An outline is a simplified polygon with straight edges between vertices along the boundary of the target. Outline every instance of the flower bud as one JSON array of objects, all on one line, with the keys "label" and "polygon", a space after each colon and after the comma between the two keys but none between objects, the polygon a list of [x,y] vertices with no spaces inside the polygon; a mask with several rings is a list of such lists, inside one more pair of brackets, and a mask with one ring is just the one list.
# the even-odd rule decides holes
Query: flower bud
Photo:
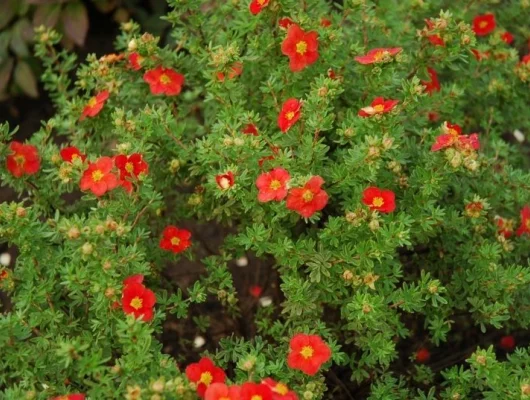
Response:
[{"label": "flower bud", "polygon": [[128,43],[128,51],[133,52],[137,49],[137,43],[135,39],[131,39]]},{"label": "flower bud", "polygon": [[235,138],[234,140],[234,144],[237,146],[241,146],[245,143],[243,139],[241,138]]},{"label": "flower bud", "polygon": [[161,379],[159,379],[151,384],[151,389],[152,391],[160,393],[164,391],[164,381]]},{"label": "flower bud", "polygon": [[314,396],[313,392],[309,391],[305,391],[303,395],[303,398],[306,400],[311,400]]},{"label": "flower bud", "polygon": [[477,355],[476,358],[476,362],[481,365],[484,366],[487,364],[487,358],[485,356],[481,355]]},{"label": "flower bud", "polygon": [[101,225],[103,224],[98,224],[95,228],[95,232],[100,235],[104,234],[105,230],[105,226]]},{"label": "flower bud", "polygon": [[22,207],[17,207],[15,213],[17,217],[21,218],[26,216],[27,214],[26,209]]},{"label": "flower bud", "polygon": [[74,226],[69,229],[67,234],[69,239],[76,239],[80,237],[81,233],[79,229],[76,227]]},{"label": "flower bud", "polygon": [[348,281],[352,280],[354,276],[353,272],[349,270],[345,270],[342,276],[344,280]]},{"label": "flower bud", "polygon": [[368,314],[369,313],[372,311],[372,307],[368,304],[364,303],[362,307],[362,311],[364,314]]},{"label": "flower bud", "polygon": [[431,294],[434,294],[438,292],[438,286],[434,284],[430,284],[428,289]]},{"label": "flower bud", "polygon": [[375,231],[379,229],[380,225],[379,221],[377,219],[373,219],[369,222],[369,226],[370,230]]},{"label": "flower bud", "polygon": [[88,255],[92,254],[94,249],[92,244],[88,242],[87,242],[83,244],[82,248],[82,252],[84,255]]},{"label": "flower bud", "polygon": [[530,395],[530,384],[524,383],[526,384],[521,385],[521,394],[525,396],[526,396]]},{"label": "flower bud", "polygon": [[105,297],[110,298],[112,298],[115,294],[115,289],[113,288],[107,288],[104,293]]}]

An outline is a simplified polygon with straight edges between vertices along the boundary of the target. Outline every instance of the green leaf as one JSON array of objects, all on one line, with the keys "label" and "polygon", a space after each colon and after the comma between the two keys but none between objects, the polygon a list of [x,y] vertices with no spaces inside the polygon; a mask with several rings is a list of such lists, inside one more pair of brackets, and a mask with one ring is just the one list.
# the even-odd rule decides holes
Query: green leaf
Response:
[{"label": "green leaf", "polygon": [[38,6],[33,17],[33,25],[36,27],[43,25],[52,28],[56,25],[60,15],[61,9],[61,4],[51,4],[49,5],[42,5]]},{"label": "green leaf", "polygon": [[3,4],[2,7],[2,11],[0,14],[0,29],[4,29],[5,25],[6,27],[16,13],[16,7],[15,2],[12,0],[7,2],[7,5]]},{"label": "green leaf", "polygon": [[84,43],[88,29],[89,22],[86,7],[80,2],[74,2],[66,5],[61,17],[66,35],[78,46],[82,46]]},{"label": "green leaf", "polygon": [[15,81],[18,86],[29,96],[34,98],[38,97],[38,92],[37,83],[33,72],[27,63],[23,61],[19,61],[15,69],[14,76]]},{"label": "green leaf", "polygon": [[5,63],[3,63],[0,67],[0,93],[4,92],[6,88],[9,81],[14,63],[14,62],[13,58],[8,58]]}]

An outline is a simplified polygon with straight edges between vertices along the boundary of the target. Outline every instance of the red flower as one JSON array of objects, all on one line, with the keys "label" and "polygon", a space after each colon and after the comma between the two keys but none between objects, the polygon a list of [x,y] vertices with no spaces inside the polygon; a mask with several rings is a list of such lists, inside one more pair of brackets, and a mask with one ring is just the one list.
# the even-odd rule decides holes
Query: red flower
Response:
[{"label": "red flower", "polygon": [[273,399],[272,395],[272,391],[270,387],[265,384],[261,384],[249,382],[242,384],[240,396],[240,400],[271,400]]},{"label": "red flower", "polygon": [[505,335],[507,336],[502,336],[499,342],[499,347],[502,349],[506,351],[511,351],[515,348],[516,344],[515,338],[511,335]]},{"label": "red flower", "polygon": [[428,349],[424,348],[420,348],[417,352],[416,351],[415,358],[418,363],[425,363],[429,361],[430,357],[430,353]]},{"label": "red flower", "polygon": [[37,148],[32,145],[26,145],[14,140],[9,146],[12,153],[6,157],[6,167],[13,176],[17,178],[21,177],[23,175],[31,175],[37,173],[40,168],[40,160]]},{"label": "red flower", "polygon": [[369,187],[364,190],[362,200],[365,205],[369,206],[370,209],[378,211],[382,213],[389,213],[394,211],[396,206],[395,203],[395,195],[393,191],[380,189],[376,187]]},{"label": "red flower", "polygon": [[307,66],[316,62],[319,56],[318,51],[318,34],[316,31],[304,32],[297,24],[291,24],[288,29],[287,36],[283,42],[281,49],[283,54],[288,56],[290,60],[290,64],[289,64],[291,71],[295,72],[303,70]]},{"label": "red flower", "polygon": [[129,63],[130,68],[136,71],[140,70],[142,67],[142,62],[145,59],[136,52],[132,52],[128,57]]},{"label": "red flower", "polygon": [[205,392],[205,400],[240,400],[240,391],[241,391],[240,387],[235,385],[231,386],[227,386],[226,384],[222,383],[211,383],[207,388]]},{"label": "red flower", "polygon": [[289,390],[289,388],[284,384],[280,382],[277,382],[270,378],[267,378],[262,381],[262,383],[268,386],[272,391],[272,400],[298,400],[298,397],[295,392]]},{"label": "red flower", "polygon": [[437,92],[440,91],[440,83],[439,83],[437,74],[435,70],[429,67],[428,66],[427,70],[430,77],[430,81],[421,81],[424,86],[426,92],[431,96],[433,92]]},{"label": "red flower", "polygon": [[361,117],[370,117],[377,114],[382,114],[390,112],[398,103],[398,100],[386,100],[382,97],[376,97],[372,102],[370,106],[362,108],[357,114]]},{"label": "red flower", "polygon": [[513,42],[514,38],[512,34],[510,32],[506,31],[501,35],[501,39],[506,43],[509,45],[510,44]]},{"label": "red flower", "polygon": [[142,284],[144,279],[144,276],[141,274],[138,274],[130,276],[123,281],[123,284],[124,286],[135,283],[136,284]]},{"label": "red flower", "polygon": [[440,150],[444,148],[450,147],[457,143],[461,134],[462,130],[460,126],[456,124],[452,124],[446,121],[442,126],[442,130],[443,134],[437,137],[435,143],[431,146],[431,151],[436,151]]},{"label": "red flower", "polygon": [[243,128],[242,132],[245,134],[254,136],[258,136],[259,134],[256,125],[249,123]]},{"label": "red flower", "polygon": [[215,366],[211,359],[204,356],[198,363],[193,363],[187,366],[185,372],[189,381],[197,384],[197,392],[199,396],[204,397],[206,391],[209,386],[214,383],[224,383],[226,378],[224,371],[220,368]]},{"label": "red flower", "polygon": [[371,50],[365,55],[360,56],[356,56],[354,59],[361,64],[366,65],[375,63],[388,62],[392,60],[392,57],[402,51],[402,48],[376,48]]},{"label": "red flower", "polygon": [[438,121],[440,116],[437,112],[431,111],[432,112],[428,112],[428,117],[429,121],[434,122]]},{"label": "red flower", "polygon": [[143,284],[137,283],[133,281],[133,282],[126,284],[123,289],[122,296],[122,309],[127,314],[133,314],[135,318],[142,318],[143,321],[150,321],[153,317],[153,308],[156,302],[156,296],[151,290],[146,288]]},{"label": "red flower", "polygon": [[1,268],[3,269],[0,269],[0,281],[7,279],[9,275],[9,272],[5,269]]},{"label": "red flower", "polygon": [[[427,35],[427,38],[431,43],[432,44],[436,46],[441,46],[445,47],[445,43],[444,41],[439,34],[430,34],[432,35]],[[426,19],[425,21],[427,25],[428,30],[432,30],[435,29],[434,23],[429,19]]]},{"label": "red flower", "polygon": [[505,219],[499,216],[496,216],[496,220],[498,229],[498,233],[502,235],[507,239],[509,239],[512,235],[514,230],[513,229],[513,220]]},{"label": "red flower", "polygon": [[[243,64],[240,62],[236,62],[234,63],[233,63],[228,74],[228,78],[231,80],[235,78],[236,77],[241,75],[243,71]],[[217,77],[220,82],[224,82],[225,78],[225,76],[224,72],[219,71],[221,72],[217,72]]]},{"label": "red flower", "polygon": [[88,167],[84,172],[80,182],[80,189],[84,191],[89,190],[98,197],[115,188],[119,182],[117,176],[112,173],[111,171],[113,167],[113,160],[109,157],[101,157],[94,163],[90,163]]},{"label": "red flower", "polygon": [[234,186],[235,182],[234,175],[231,171],[228,171],[228,172],[224,174],[220,174],[216,175],[215,179],[218,186],[221,190],[227,190],[233,186]]},{"label": "red flower", "polygon": [[81,121],[88,117],[94,117],[99,114],[103,107],[106,101],[109,97],[109,93],[106,89],[95,96],[91,97],[87,104],[84,108],[81,117],[78,119]]},{"label": "red flower", "polygon": [[316,212],[323,209],[326,205],[328,201],[328,194],[320,187],[324,184],[324,180],[319,176],[312,176],[303,187],[292,189],[289,193],[287,199],[287,208],[291,210],[295,211],[305,218],[309,218]]},{"label": "red flower", "polygon": [[287,359],[287,364],[289,368],[301,370],[303,372],[309,375],[315,375],[323,364],[329,360],[331,356],[331,350],[327,344],[317,335],[296,334],[290,341],[290,352]]},{"label": "red flower", "polygon": [[132,184],[129,178],[132,177],[138,179],[141,174],[145,175],[148,171],[148,165],[143,159],[142,155],[138,153],[135,153],[129,156],[125,155],[120,155],[116,156],[114,160],[116,167],[120,170],[120,175],[121,185],[129,192],[133,190]]},{"label": "red flower", "polygon": [[298,120],[301,114],[301,102],[294,98],[290,98],[283,103],[282,108],[278,117],[278,125],[280,129],[283,133],[287,132]]},{"label": "red flower", "polygon": [[62,159],[66,162],[71,163],[76,159],[80,158],[83,163],[86,159],[86,155],[82,154],[78,148],[74,146],[70,146],[60,150],[60,154]]},{"label": "red flower", "polygon": [[290,18],[286,17],[283,17],[285,18],[281,18],[278,22],[278,26],[279,24],[280,28],[287,30],[291,25],[295,24]]},{"label": "red flower", "polygon": [[256,15],[260,13],[264,7],[268,6],[269,2],[269,0],[253,0],[250,4],[250,12],[254,15]]},{"label": "red flower", "polygon": [[55,397],[50,399],[51,400],[85,400],[85,394],[75,393],[77,394],[72,394]]},{"label": "red flower", "polygon": [[172,69],[159,66],[159,67],[146,71],[143,77],[144,81],[149,84],[151,93],[156,95],[159,94],[164,94],[170,96],[178,95],[180,93],[185,80],[183,75],[177,72]]},{"label": "red flower", "polygon": [[259,298],[263,290],[261,286],[257,285],[254,285],[249,288],[249,292],[252,297]]},{"label": "red flower", "polygon": [[526,54],[528,55],[523,56],[522,61],[521,59],[521,64],[530,64],[530,54]]},{"label": "red flower", "polygon": [[258,199],[260,202],[277,201],[283,200],[287,195],[287,183],[290,179],[289,172],[282,168],[275,168],[269,172],[260,174],[256,181],[256,185],[259,190]]},{"label": "red flower", "polygon": [[474,134],[468,135],[459,135],[457,143],[457,147],[463,150],[478,150],[480,147],[478,136],[475,132]]},{"label": "red flower", "polygon": [[484,36],[490,33],[495,29],[496,25],[495,17],[492,13],[487,13],[487,14],[476,16],[473,21],[473,30],[477,36]]},{"label": "red flower", "polygon": [[180,253],[184,251],[191,246],[191,232],[184,229],[180,229],[171,225],[166,227],[162,233],[162,237],[159,244],[159,247],[164,250],[171,251],[174,253]]},{"label": "red flower", "polygon": [[330,27],[332,24],[331,20],[325,17],[322,17],[320,21],[320,25],[323,27]]},{"label": "red flower", "polygon": [[530,206],[526,205],[525,205],[521,211],[521,224],[516,233],[519,237],[526,233],[530,235]]}]

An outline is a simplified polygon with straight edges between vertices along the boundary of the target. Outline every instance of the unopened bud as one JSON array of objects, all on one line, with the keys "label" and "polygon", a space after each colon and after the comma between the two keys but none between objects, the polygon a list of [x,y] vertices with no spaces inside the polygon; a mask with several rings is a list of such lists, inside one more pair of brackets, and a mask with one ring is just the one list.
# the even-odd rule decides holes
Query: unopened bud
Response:
[{"label": "unopened bud", "polygon": [[521,391],[522,395],[526,396],[530,395],[530,384],[526,384],[521,385]]},{"label": "unopened bud", "polygon": [[135,39],[131,39],[128,44],[128,51],[132,52],[136,50],[137,48],[137,43]]},{"label": "unopened bud", "polygon": [[487,359],[486,357],[482,355],[478,355],[477,357],[476,355],[476,362],[481,365],[484,366],[487,364]]},{"label": "unopened bud", "polygon": [[113,297],[115,293],[115,289],[113,288],[107,288],[105,291],[105,295],[107,298],[111,298]]},{"label": "unopened bud", "polygon": [[241,138],[235,138],[234,140],[234,144],[237,146],[241,146],[245,143],[243,139]]},{"label": "unopened bud", "polygon": [[353,279],[354,275],[352,271],[348,270],[347,270],[345,271],[344,271],[342,276],[344,280],[349,281]]},{"label": "unopened bud", "polygon": [[87,242],[83,244],[82,249],[82,253],[86,255],[88,255],[92,254],[93,250],[93,245],[90,243]]},{"label": "unopened bud", "polygon": [[428,289],[431,294],[434,294],[438,292],[438,286],[437,286],[433,284],[431,284]]},{"label": "unopened bud", "polygon": [[373,219],[369,222],[369,226],[370,230],[375,231],[379,229],[380,225],[379,221],[377,219]]},{"label": "unopened bud", "polygon": [[164,381],[163,381],[160,379],[151,384],[151,389],[152,391],[160,393],[164,391]]},{"label": "unopened bud", "polygon": [[105,227],[103,225],[99,224],[95,227],[95,232],[100,235],[104,233],[105,231]]},{"label": "unopened bud", "polygon": [[17,207],[15,212],[17,217],[21,218],[26,216],[27,213],[25,208],[21,207]]},{"label": "unopened bud", "polygon": [[67,234],[69,239],[75,239],[79,238],[81,234],[80,230],[76,227],[75,226],[70,228]]}]

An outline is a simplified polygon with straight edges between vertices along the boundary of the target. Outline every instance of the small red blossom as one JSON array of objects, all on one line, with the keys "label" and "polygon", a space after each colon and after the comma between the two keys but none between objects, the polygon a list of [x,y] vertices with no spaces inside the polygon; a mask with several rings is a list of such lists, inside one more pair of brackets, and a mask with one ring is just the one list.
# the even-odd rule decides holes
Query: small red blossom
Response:
[{"label": "small red blossom", "polygon": [[95,195],[99,197],[118,186],[119,181],[116,175],[111,172],[114,165],[113,160],[109,157],[101,157],[94,163],[90,163],[88,167],[84,172],[80,182],[80,190],[85,191],[90,190]]},{"label": "small red blossom", "polygon": [[433,111],[429,112],[428,113],[428,117],[429,121],[434,122],[438,121],[440,117],[440,116],[437,112]]},{"label": "small red blossom", "polygon": [[370,106],[362,108],[357,114],[361,117],[370,117],[374,115],[382,114],[390,112],[398,103],[398,100],[386,100],[382,97],[376,97],[372,102]]},{"label": "small red blossom", "polygon": [[501,35],[501,39],[507,44],[509,45],[513,42],[514,38],[514,37],[510,32],[506,31]]},{"label": "small red blossom", "polygon": [[465,211],[466,215],[472,218],[476,218],[480,217],[481,214],[484,207],[483,203],[479,201],[475,201],[477,202],[471,202],[465,205]]},{"label": "small red blossom", "polygon": [[278,125],[280,129],[283,133],[287,132],[299,119],[301,115],[301,108],[302,106],[300,101],[294,98],[290,98],[283,103],[282,108],[278,117]]},{"label": "small red blossom", "polygon": [[156,95],[163,94],[170,96],[178,95],[180,93],[185,80],[184,76],[172,69],[160,66],[156,68],[146,71],[143,77],[144,81],[149,84],[151,93]]},{"label": "small red blossom", "polygon": [[308,375],[315,375],[323,364],[327,362],[331,357],[331,349],[318,335],[295,334],[290,342],[290,352],[287,359],[287,364],[289,368],[300,370]]},{"label": "small red blossom", "polygon": [[162,233],[162,237],[159,244],[159,247],[164,250],[171,251],[174,253],[180,253],[184,251],[191,246],[191,233],[187,230],[178,228],[174,226],[170,225],[165,228]]},{"label": "small red blossom", "polygon": [[490,13],[486,13],[488,14],[480,15],[476,16],[473,21],[473,30],[477,36],[484,36],[489,34],[495,29],[496,25],[495,16]]},{"label": "small red blossom", "polygon": [[143,159],[142,155],[138,153],[134,153],[129,156],[125,155],[120,155],[116,156],[114,160],[116,166],[119,170],[120,174],[120,184],[129,192],[131,192],[133,188],[130,178],[133,177],[137,179],[142,175],[146,175],[148,172],[148,165]]},{"label": "small red blossom", "polygon": [[280,382],[275,381],[271,378],[267,378],[262,381],[262,383],[268,386],[272,391],[272,400],[298,400],[298,397],[295,392],[291,391],[286,385]]},{"label": "small red blossom", "polygon": [[254,15],[255,15],[259,14],[262,10],[264,8],[269,5],[269,0],[253,0],[250,4],[249,8],[251,13]]},{"label": "small red blossom", "polygon": [[331,20],[325,17],[322,17],[320,21],[320,26],[325,27],[330,27],[332,24]]},{"label": "small red blossom", "polygon": [[302,188],[294,188],[289,192],[286,203],[288,209],[295,211],[303,217],[306,218],[310,218],[314,213],[323,209],[326,205],[328,201],[328,194],[320,187],[324,184],[324,180],[319,176],[312,176]]},{"label": "small red blossom", "polygon": [[254,136],[258,136],[259,134],[258,130],[255,124],[250,123],[246,125],[245,126],[242,131],[243,134]]},{"label": "small red blossom", "polygon": [[392,57],[396,55],[403,50],[401,48],[377,48],[369,50],[365,55],[360,56],[356,56],[354,59],[361,64],[366,65],[376,63],[388,62],[392,60]]},{"label": "small red blossom", "polygon": [[122,294],[122,308],[125,314],[133,314],[135,318],[140,318],[145,322],[152,320],[153,316],[153,308],[156,302],[156,297],[153,291],[147,288],[141,283],[132,282],[125,285]]},{"label": "small red blossom", "polygon": [[289,57],[290,61],[290,67],[291,71],[296,72],[303,70],[306,67],[316,62],[319,58],[318,49],[318,33],[315,31],[305,32],[296,24],[291,24],[288,29],[287,35],[282,44],[281,49],[283,54]]},{"label": "small red blossom", "polygon": [[255,298],[259,298],[260,297],[263,290],[264,289],[260,286],[258,285],[254,285],[249,288],[249,292],[251,296]]},{"label": "small red blossom", "polygon": [[425,363],[429,361],[430,357],[430,353],[428,349],[421,347],[415,354],[415,358],[418,363]]},{"label": "small red blossom", "polygon": [[85,394],[77,393],[76,394],[72,394],[59,396],[51,398],[50,400],[85,400]]},{"label": "small red blossom", "polygon": [[265,384],[248,382],[241,385],[240,400],[271,400],[273,399],[272,395],[272,391],[270,387]]},{"label": "small red blossom", "polygon": [[441,87],[439,82],[437,72],[433,69],[429,67],[427,69],[430,79],[430,81],[422,81],[422,83],[425,89],[424,90],[430,95],[432,95],[432,93],[440,91]]},{"label": "small red blossom", "polygon": [[221,190],[227,190],[231,188],[235,184],[235,180],[234,175],[232,171],[228,171],[227,173],[221,174],[216,175],[215,179],[218,186]]},{"label": "small red blossom", "polygon": [[77,147],[73,146],[69,146],[60,150],[60,154],[62,159],[66,162],[71,163],[76,159],[81,159],[82,162],[84,162],[87,156],[80,152],[80,151]]},{"label": "small red blossom", "polygon": [[372,210],[378,211],[384,213],[389,213],[394,211],[396,207],[395,200],[395,195],[393,191],[389,190],[380,189],[376,187],[369,187],[363,191],[363,195],[362,202],[366,205]]},{"label": "small red blossom", "polygon": [[490,56],[490,52],[486,51],[487,52],[480,52],[479,50],[475,49],[471,49],[471,51],[476,59],[477,61],[481,61],[484,59],[488,59]]},{"label": "small red blossom", "polygon": [[6,158],[6,167],[11,174],[15,177],[18,178],[24,175],[32,175],[38,172],[40,168],[40,159],[37,148],[35,146],[27,144],[23,144],[17,141],[12,141],[9,146],[11,153]]},{"label": "small red blossom", "polygon": [[259,202],[278,201],[283,200],[287,195],[287,183],[290,179],[290,174],[284,168],[276,168],[268,172],[263,173],[256,179],[256,185],[259,191],[258,198]]},{"label": "small red blossom", "polygon": [[526,233],[530,235],[530,206],[526,205],[525,205],[521,211],[521,224],[515,233],[519,236],[521,236]]},{"label": "small red blossom", "polygon": [[[228,73],[228,79],[231,80],[235,78],[236,77],[241,75],[243,71],[243,64],[240,62],[234,62],[230,67],[230,69]],[[225,73],[221,71],[220,71],[216,73],[217,78],[220,82],[224,82],[225,78]]]},{"label": "small red blossom", "polygon": [[337,76],[333,69],[329,68],[327,72],[327,76],[331,79],[335,80],[337,77]]},{"label": "small red blossom", "polygon": [[144,58],[136,52],[132,52],[128,57],[129,65],[132,70],[137,71],[141,69]]},{"label": "small red blossom", "polygon": [[505,219],[499,216],[495,217],[498,229],[498,233],[504,236],[504,238],[509,239],[512,235],[514,233],[513,220],[509,219]]},{"label": "small red blossom", "polygon": [[94,117],[99,114],[108,98],[109,98],[109,92],[106,90],[99,92],[96,96],[92,96],[84,108],[81,117],[78,119],[81,121],[88,117]]},{"label": "small red blossom", "polygon": [[520,63],[526,65],[526,64],[530,64],[530,54],[526,54],[528,55],[523,56]]},{"label": "small red blossom", "polygon": [[1,268],[0,271],[0,281],[7,279],[9,275],[9,271],[8,273],[7,269]]},{"label": "small red blossom", "polygon": [[476,133],[472,133],[474,134],[466,135],[460,135],[458,138],[457,147],[462,150],[469,151],[473,150],[477,150],[480,148],[480,144],[478,136]]},{"label": "small red blossom", "polygon": [[427,38],[430,42],[432,44],[435,46],[438,46],[445,47],[445,43],[441,36],[437,34],[433,35],[428,35]]},{"label": "small red blossom", "polygon": [[278,22],[279,27],[286,30],[292,25],[295,24],[291,19],[287,17],[282,17]]},{"label": "small red blossom", "polygon": [[141,274],[138,274],[130,276],[128,278],[124,279],[123,284],[125,286],[135,283],[136,284],[142,284],[144,280],[144,276]]},{"label": "small red blossom", "polygon": [[211,384],[218,383],[224,383],[226,379],[225,372],[220,368],[215,366],[215,365],[211,359],[207,357],[203,357],[199,362],[188,365],[185,371],[188,380],[197,384],[197,392],[199,396],[204,397],[207,389]]},{"label": "small red blossom", "polygon": [[499,343],[499,347],[504,350],[507,351],[511,351],[515,348],[516,344],[516,341],[513,335],[505,335],[500,338]]},{"label": "small red blossom", "polygon": [[236,385],[228,386],[223,383],[211,383],[207,388],[205,392],[205,400],[240,400],[240,394],[241,388]]}]

